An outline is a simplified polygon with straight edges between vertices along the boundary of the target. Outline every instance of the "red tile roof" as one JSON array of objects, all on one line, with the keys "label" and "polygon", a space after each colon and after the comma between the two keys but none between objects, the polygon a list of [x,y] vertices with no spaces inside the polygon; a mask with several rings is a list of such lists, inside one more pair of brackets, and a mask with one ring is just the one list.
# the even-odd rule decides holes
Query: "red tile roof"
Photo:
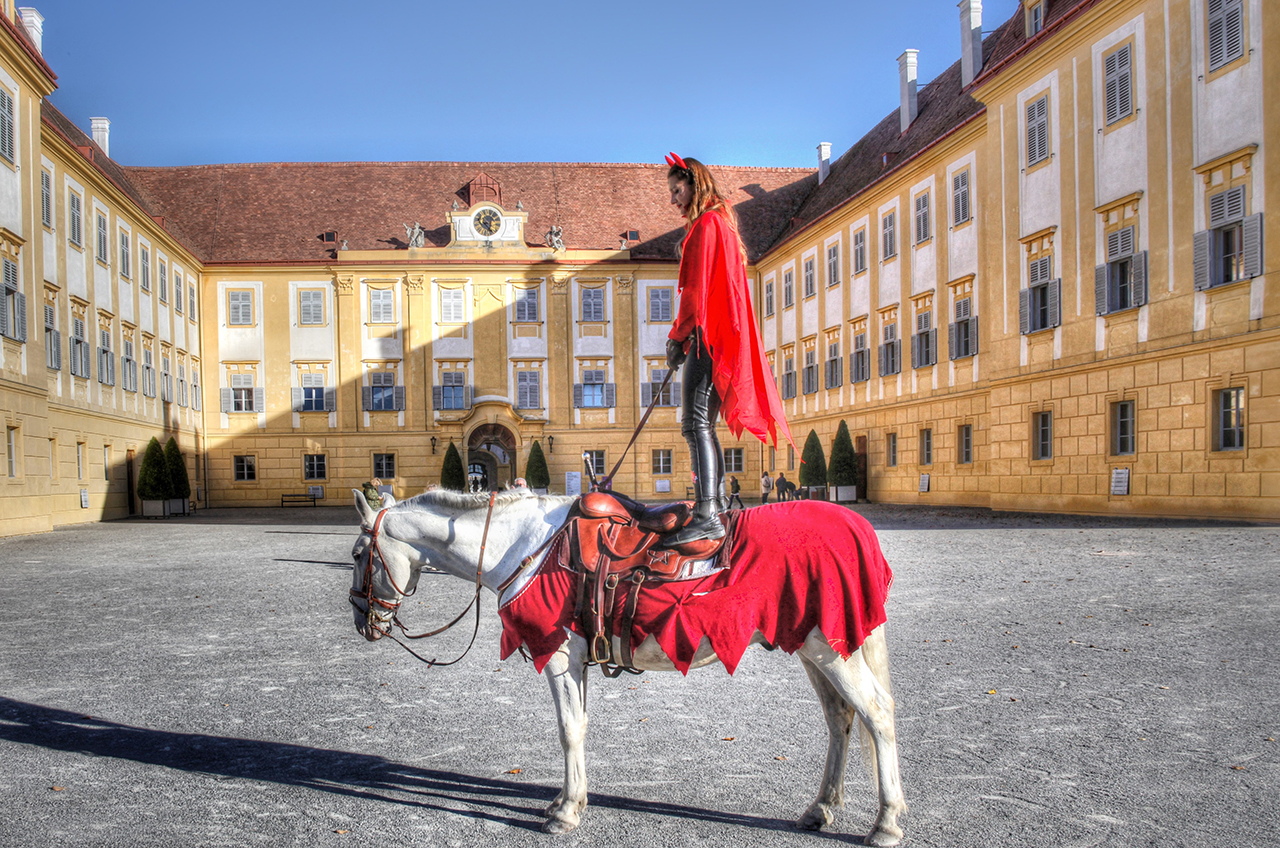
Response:
[{"label": "red tile roof", "polygon": [[[449,244],[448,216],[454,203],[467,207],[466,187],[481,171],[499,183],[504,208],[514,210],[518,200],[528,214],[526,241],[540,247],[552,224],[562,227],[567,249],[617,249],[626,230],[639,230],[640,242],[629,245],[633,259],[673,261],[683,221],[669,204],[664,164],[406,162],[402,163],[259,163],[157,168],[131,167],[123,170],[151,201],[154,213],[173,221],[191,236],[186,243],[206,264],[231,263],[328,262],[330,249],[317,236],[331,230],[353,250],[404,249],[406,223],[420,222],[426,232],[427,248]],[[817,180],[811,169],[712,167],[714,173],[739,213],[743,237],[753,258],[773,243]]]}]

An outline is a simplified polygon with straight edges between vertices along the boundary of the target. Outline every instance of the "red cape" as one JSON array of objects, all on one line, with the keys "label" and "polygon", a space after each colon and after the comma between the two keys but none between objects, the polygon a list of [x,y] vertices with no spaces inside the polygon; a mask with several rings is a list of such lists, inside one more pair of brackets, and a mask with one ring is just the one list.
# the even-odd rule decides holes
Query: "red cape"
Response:
[{"label": "red cape", "polygon": [[699,216],[684,241],[679,277],[680,305],[669,338],[685,343],[697,327],[702,329],[713,360],[713,381],[722,401],[721,411],[728,426],[737,438],[745,429],[767,444],[771,440],[776,448],[782,437],[794,445],[771,370],[768,365],[749,293],[749,285],[737,237],[723,214],[713,209]]},{"label": "red cape", "polygon": [[[704,636],[732,675],[757,630],[768,643],[794,654],[814,628],[819,627],[833,649],[848,659],[873,629],[886,622],[885,603],[893,577],[873,529],[858,513],[820,501],[798,501],[750,508],[741,512],[729,551],[731,567],[705,577],[645,587],[639,596],[632,627],[632,645],[639,646],[649,634],[682,673],[686,673]],[[504,660],[524,643],[539,673],[572,632],[584,635],[574,616],[578,577],[550,555],[500,611],[503,628],[501,655]],[[614,629],[621,619],[627,593],[619,589],[613,612]]]}]

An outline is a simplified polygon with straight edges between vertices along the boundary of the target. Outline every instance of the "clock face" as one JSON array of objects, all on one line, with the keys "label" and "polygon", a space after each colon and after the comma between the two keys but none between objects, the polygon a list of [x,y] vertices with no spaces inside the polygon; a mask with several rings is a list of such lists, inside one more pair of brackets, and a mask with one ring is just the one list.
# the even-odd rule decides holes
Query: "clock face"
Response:
[{"label": "clock face", "polygon": [[501,215],[495,210],[491,208],[486,208],[476,213],[473,219],[473,224],[476,231],[482,236],[489,237],[497,233],[501,225]]}]

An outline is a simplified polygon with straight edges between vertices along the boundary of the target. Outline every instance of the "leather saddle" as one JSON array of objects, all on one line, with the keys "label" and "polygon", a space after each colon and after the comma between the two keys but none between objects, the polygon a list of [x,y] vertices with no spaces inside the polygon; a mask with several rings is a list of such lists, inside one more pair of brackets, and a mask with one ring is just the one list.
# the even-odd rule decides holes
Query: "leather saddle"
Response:
[{"label": "leather saddle", "polygon": [[[575,616],[589,637],[591,660],[613,678],[623,670],[639,673],[632,665],[631,627],[640,590],[645,583],[659,583],[703,577],[728,566],[727,558],[720,555],[733,532],[731,513],[721,517],[728,524],[726,535],[720,539],[695,541],[670,548],[662,547],[663,537],[684,527],[692,516],[692,505],[684,501],[652,507],[610,491],[594,491],[583,495],[575,505],[552,553],[560,565],[580,575]],[[619,584],[628,583],[622,619],[616,624],[622,647],[620,658],[613,658],[613,611]]]}]

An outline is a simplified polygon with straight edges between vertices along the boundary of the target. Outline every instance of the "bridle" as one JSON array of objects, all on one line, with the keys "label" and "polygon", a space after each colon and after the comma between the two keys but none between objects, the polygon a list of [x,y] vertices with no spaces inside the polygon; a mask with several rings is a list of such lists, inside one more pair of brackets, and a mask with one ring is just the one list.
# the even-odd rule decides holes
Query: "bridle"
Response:
[{"label": "bridle", "polygon": [[[474,644],[480,620],[480,599],[483,562],[489,529],[497,493],[491,492],[476,570],[475,592],[469,605],[449,623],[432,631],[411,635],[397,616],[403,600],[416,592],[416,586],[407,592],[394,582],[379,544],[379,538],[386,509],[379,511],[369,532],[371,538],[365,553],[364,572],[362,580],[363,591],[349,589],[349,602],[358,610],[365,614],[367,626],[387,636],[429,667],[453,665],[464,658]],[[460,656],[447,662],[424,658],[397,637],[391,626],[399,628],[405,639],[427,638],[447,631],[460,621],[474,605],[475,611],[475,624],[469,644]],[[395,601],[388,601],[374,596],[372,583],[375,557],[379,561],[389,583],[400,599]],[[379,615],[375,612],[375,605],[389,614]],[[359,600],[365,600],[364,610],[360,608]]]}]

